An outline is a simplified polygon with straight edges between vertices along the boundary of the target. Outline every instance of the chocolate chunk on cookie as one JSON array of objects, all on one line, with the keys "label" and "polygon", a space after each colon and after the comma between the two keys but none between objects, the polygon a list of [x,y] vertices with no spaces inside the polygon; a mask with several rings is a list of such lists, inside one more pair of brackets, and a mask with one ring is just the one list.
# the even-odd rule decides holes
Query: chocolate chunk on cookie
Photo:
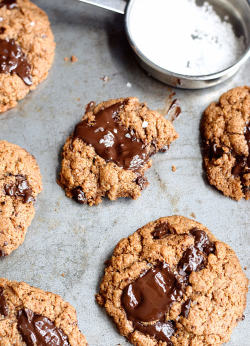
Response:
[{"label": "chocolate chunk on cookie", "polygon": [[158,113],[149,109],[144,103],[139,103],[138,98],[123,98],[100,103],[97,107],[94,102],[90,102],[86,108],[86,112],[80,123],[76,125],[74,132],[67,140],[63,149],[61,170],[58,182],[65,190],[67,196],[83,204],[96,205],[100,203],[105,196],[112,200],[122,197],[138,198],[148,182],[144,175],[145,170],[150,167],[152,163],[150,157],[157,152],[171,144],[178,136],[171,122]]},{"label": "chocolate chunk on cookie", "polygon": [[17,0],[1,0],[0,3],[0,8],[5,7],[10,10],[14,8],[17,8],[18,4],[17,6]]},{"label": "chocolate chunk on cookie", "polygon": [[107,264],[101,284],[99,293],[96,297],[98,302],[114,320],[121,334],[128,338],[131,343],[138,346],[151,345],[179,346],[184,345],[216,346],[228,341],[235,326],[242,317],[246,304],[246,298],[248,281],[233,250],[226,244],[217,240],[211,232],[201,224],[181,216],[172,216],[159,219],[146,225],[127,238],[121,240],[116,247],[110,260]]},{"label": "chocolate chunk on cookie", "polygon": [[225,195],[237,200],[243,198],[250,199],[250,87],[246,86],[232,89],[222,95],[217,103],[213,103],[205,110],[202,121],[201,128],[204,148],[203,155],[204,165],[209,183],[213,185]]},{"label": "chocolate chunk on cookie", "polygon": [[35,199],[42,189],[42,183],[40,171],[35,158],[22,148],[14,144],[9,143],[5,141],[0,141],[0,256],[4,256],[8,255],[20,245],[23,243],[27,229],[31,223],[35,213],[34,204]]},{"label": "chocolate chunk on cookie", "polygon": [[41,82],[46,78],[53,61],[55,48],[54,38],[47,15],[37,6],[28,0],[4,0],[0,2],[0,16],[1,20],[0,25],[0,113],[16,106],[18,100],[23,98]]},{"label": "chocolate chunk on cookie", "polygon": [[50,292],[46,292],[37,288],[32,287],[23,282],[10,281],[0,278],[0,345],[13,345],[20,346],[25,345],[32,346],[36,345],[61,346],[83,346],[87,345],[86,339],[79,329],[77,323],[76,311],[70,304],[66,302],[59,296]]}]

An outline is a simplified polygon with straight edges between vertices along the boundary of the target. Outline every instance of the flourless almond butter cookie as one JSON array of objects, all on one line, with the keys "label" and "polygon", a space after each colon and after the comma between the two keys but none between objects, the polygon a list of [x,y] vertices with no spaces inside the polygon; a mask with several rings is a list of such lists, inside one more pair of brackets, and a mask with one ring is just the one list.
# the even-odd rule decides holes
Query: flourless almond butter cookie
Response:
[{"label": "flourless almond butter cookie", "polygon": [[204,146],[203,159],[204,157],[204,164],[209,183],[213,185],[225,195],[236,200],[243,198],[250,199],[250,87],[246,86],[232,89],[222,95],[217,103],[213,103],[205,110],[201,127]]},{"label": "flourless almond butter cookie", "polygon": [[136,199],[140,196],[141,191],[149,184],[143,173],[152,165],[150,157],[158,151],[165,151],[178,136],[171,122],[167,120],[158,112],[150,110],[144,103],[140,103],[137,98],[121,98],[100,103],[96,106],[93,102],[89,103],[81,122],[76,126],[72,135],[67,139],[63,149],[61,171],[58,182],[66,190],[66,195],[80,203],[92,205],[97,205],[102,201],[102,197],[107,196],[111,201],[121,197],[129,197]]},{"label": "flourless almond butter cookie", "polygon": [[52,33],[47,15],[37,6],[28,0],[0,0],[0,113],[16,106],[18,100],[23,98],[41,82],[46,78],[53,61],[55,48],[54,38]]},{"label": "flourless almond butter cookie", "polygon": [[136,346],[188,346],[217,346],[229,341],[233,329],[242,318],[246,303],[248,281],[233,250],[226,244],[216,239],[212,233],[200,223],[181,216],[172,216],[159,219],[146,225],[127,238],[121,240],[116,247],[110,260],[107,265],[97,298],[97,302],[106,309],[107,313],[113,318],[121,334],[125,336]]},{"label": "flourless almond butter cookie", "polygon": [[23,282],[10,281],[0,278],[0,345],[3,346],[32,346],[36,345],[61,346],[87,346],[86,339],[79,329],[75,310],[70,304],[66,302],[59,296],[50,292],[46,292],[40,289],[32,287]]},{"label": "flourless almond butter cookie", "polygon": [[27,151],[16,145],[5,141],[0,141],[0,256],[4,256],[8,255],[20,245],[23,243],[27,229],[31,223],[35,213],[34,204],[35,199],[42,189],[42,180],[40,170],[34,157],[27,152]]}]

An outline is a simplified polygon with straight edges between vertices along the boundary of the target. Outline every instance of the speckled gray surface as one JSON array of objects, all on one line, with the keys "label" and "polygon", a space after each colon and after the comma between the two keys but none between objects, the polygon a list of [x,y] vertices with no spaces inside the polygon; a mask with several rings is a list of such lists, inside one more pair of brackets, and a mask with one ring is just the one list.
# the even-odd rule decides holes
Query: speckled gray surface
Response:
[{"label": "speckled gray surface", "polygon": [[[163,108],[166,98],[170,92],[168,87],[146,76],[135,61],[126,41],[123,29],[123,17],[115,14],[70,0],[41,0],[35,2],[45,9],[50,17],[57,44],[55,61],[48,79],[20,103],[18,107],[0,116],[0,138],[20,145],[35,155],[42,171],[44,188],[36,203],[36,215],[26,237],[25,243],[9,256],[0,261],[0,275],[9,279],[25,281],[32,285],[60,294],[76,307],[80,326],[91,346],[112,346],[128,344],[118,333],[104,311],[97,306],[94,296],[97,291],[99,281],[103,273],[103,263],[108,258],[117,242],[148,222],[162,216],[178,214],[190,217],[191,213],[195,214],[197,220],[204,224],[219,238],[232,246],[239,257],[243,267],[247,266],[249,275],[249,248],[250,244],[249,209],[249,202],[244,200],[237,202],[225,197],[207,184],[203,178],[201,157],[199,143],[199,125],[202,112],[208,104],[229,88],[250,83],[250,60],[232,80],[216,88],[203,91],[184,91],[176,90],[183,112],[174,123],[180,136],[167,153],[155,155],[152,168],[146,173],[151,184],[137,201],[122,199],[115,202],[105,201],[97,207],[81,206],[65,197],[64,192],[56,183],[56,173],[59,167],[59,153],[66,138],[82,115],[85,104],[91,100],[100,101],[116,97],[137,96],[155,110]],[[230,346],[248,346],[250,338],[250,313],[248,304],[245,321],[239,323],[233,333]],[[78,63],[65,62],[63,57],[75,55],[79,58]],[[106,75],[111,79],[105,83],[101,78]],[[176,173],[171,171],[172,164],[177,167]],[[127,82],[132,83],[131,88],[127,87]]]}]

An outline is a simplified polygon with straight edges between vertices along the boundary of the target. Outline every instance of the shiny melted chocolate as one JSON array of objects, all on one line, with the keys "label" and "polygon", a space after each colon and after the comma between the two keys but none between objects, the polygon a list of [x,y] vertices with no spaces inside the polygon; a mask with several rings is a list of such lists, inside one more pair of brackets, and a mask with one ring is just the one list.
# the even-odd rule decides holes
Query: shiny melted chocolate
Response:
[{"label": "shiny melted chocolate", "polygon": [[21,197],[23,198],[23,202],[26,203],[32,202],[34,201],[34,197],[32,195],[32,190],[26,178],[22,175],[17,175],[15,178],[15,183],[9,185],[5,185],[5,191],[6,195],[8,195],[12,197]]},{"label": "shiny melted chocolate", "polygon": [[206,154],[209,158],[210,162],[213,159],[217,159],[223,156],[224,152],[224,150],[215,143],[211,143],[208,141],[204,143],[204,147]]},{"label": "shiny melted chocolate", "polygon": [[196,228],[194,228],[190,230],[190,233],[194,236],[195,240],[195,247],[200,251],[208,255],[211,253],[214,253],[215,249],[215,247],[214,243],[210,241],[206,233],[206,232],[203,231]]},{"label": "shiny melted chocolate", "polygon": [[170,225],[166,222],[162,222],[155,227],[153,232],[151,233],[153,238],[156,239],[162,239],[171,234],[172,234],[171,230],[173,231],[170,227]]},{"label": "shiny melted chocolate", "polygon": [[16,0],[1,0],[0,3],[0,8],[4,7],[5,6],[10,10],[18,7],[17,2],[16,4]]},{"label": "shiny melted chocolate", "polygon": [[[135,328],[155,337],[157,339],[163,340],[167,342],[171,345],[170,337],[174,334],[174,327],[172,323],[164,321],[165,315],[175,301],[182,296],[182,289],[177,277],[170,269],[166,263],[161,263],[140,276],[137,280],[130,284],[124,289],[121,300],[124,308],[129,319],[134,322],[134,326]],[[157,321],[156,323],[144,325],[143,322],[153,322]]]},{"label": "shiny melted chocolate", "polygon": [[74,133],[74,138],[79,138],[89,145],[94,146],[96,153],[108,162],[115,162],[118,166],[135,171],[142,167],[148,159],[148,156],[144,145],[135,135],[134,131],[126,129],[125,127],[118,122],[120,110],[124,107],[125,103],[121,102],[101,110],[96,114],[95,123],[91,124],[86,120],[81,121],[76,127]]},{"label": "shiny melted chocolate", "polygon": [[2,287],[0,287],[0,314],[6,317],[7,316],[8,316],[9,311],[7,303],[5,298],[3,292],[4,291]]},{"label": "shiny melted chocolate", "polygon": [[16,43],[14,39],[7,40],[3,39],[0,39],[0,73],[15,73],[23,80],[26,85],[31,86],[32,84],[31,67],[28,62],[26,57],[22,51],[21,47]]},{"label": "shiny melted chocolate", "polygon": [[178,270],[181,276],[183,276],[183,281],[188,280],[188,276],[194,271],[199,271],[205,268],[207,264],[207,257],[210,253],[214,253],[215,249],[215,245],[209,239],[205,232],[196,228],[190,229],[190,233],[194,238],[194,245],[186,249],[183,254],[178,264]]},{"label": "shiny melted chocolate", "polygon": [[[175,98],[176,99],[172,100],[168,111],[169,119],[172,122],[179,116],[181,112],[181,108],[177,103],[178,100]],[[171,99],[175,94],[176,93],[172,93],[170,96],[170,101]]]},{"label": "shiny melted chocolate", "polygon": [[181,287],[175,274],[171,272],[169,267],[166,263],[160,264],[150,269],[145,273],[140,276],[137,280],[127,286],[124,291],[122,297],[122,303],[129,319],[142,322],[149,322],[159,320],[163,317],[174,301],[175,301],[182,296],[182,292]]},{"label": "shiny melted chocolate", "polygon": [[198,271],[203,269],[206,265],[206,257],[195,247],[193,246],[189,248],[184,252],[182,257],[178,264],[178,269],[180,273],[184,275],[189,274],[194,271]]},{"label": "shiny melted chocolate", "polygon": [[[124,288],[121,300],[122,306],[126,312],[127,318],[133,322],[134,328],[159,340],[166,342],[168,346],[172,346],[171,337],[175,332],[175,326],[173,321],[166,321],[165,317],[174,302],[181,299],[186,286],[188,285],[188,278],[192,271],[198,271],[204,268],[207,263],[207,256],[215,251],[215,245],[209,239],[205,232],[196,228],[192,228],[189,233],[194,237],[194,245],[188,248],[184,253],[177,266],[177,272],[172,272],[167,263],[161,263],[145,272],[136,280]],[[172,233],[173,231],[167,223],[163,223],[151,233],[154,239],[161,239]],[[189,299],[182,304],[181,315],[187,319],[192,301]]]},{"label": "shiny melted chocolate", "polygon": [[173,344],[170,339],[173,334],[174,336],[175,330],[175,326],[173,321],[168,321],[166,322],[160,321],[157,322],[151,325],[146,326],[139,322],[135,322],[134,325],[136,329],[145,334],[147,334],[151,336],[160,341],[165,341],[167,344],[167,346],[172,346]]},{"label": "shiny melted chocolate", "polygon": [[47,345],[52,346],[70,346],[68,338],[61,329],[56,327],[52,321],[46,317],[40,315],[34,314],[34,312],[28,309],[23,309],[18,312],[18,320],[17,327],[22,336],[23,340],[26,342],[27,346],[43,346]]}]

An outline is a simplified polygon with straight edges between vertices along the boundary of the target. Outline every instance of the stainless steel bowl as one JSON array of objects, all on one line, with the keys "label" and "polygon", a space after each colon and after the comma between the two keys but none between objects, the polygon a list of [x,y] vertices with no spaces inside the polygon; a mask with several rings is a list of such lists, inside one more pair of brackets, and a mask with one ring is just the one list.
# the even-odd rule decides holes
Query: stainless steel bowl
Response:
[{"label": "stainless steel bowl", "polygon": [[126,8],[125,15],[125,29],[130,44],[135,53],[140,65],[148,72],[148,74],[161,81],[167,84],[178,88],[189,89],[200,89],[210,87],[218,84],[233,76],[250,56],[250,4],[248,0],[196,0],[198,5],[202,5],[206,1],[212,5],[219,16],[223,18],[227,16],[229,21],[232,25],[234,31],[237,37],[244,36],[245,50],[240,58],[232,65],[221,71],[212,74],[195,76],[179,74],[160,67],[156,64],[148,59],[138,48],[132,37],[129,24],[130,15],[133,10],[133,6],[136,0],[130,0]]}]

